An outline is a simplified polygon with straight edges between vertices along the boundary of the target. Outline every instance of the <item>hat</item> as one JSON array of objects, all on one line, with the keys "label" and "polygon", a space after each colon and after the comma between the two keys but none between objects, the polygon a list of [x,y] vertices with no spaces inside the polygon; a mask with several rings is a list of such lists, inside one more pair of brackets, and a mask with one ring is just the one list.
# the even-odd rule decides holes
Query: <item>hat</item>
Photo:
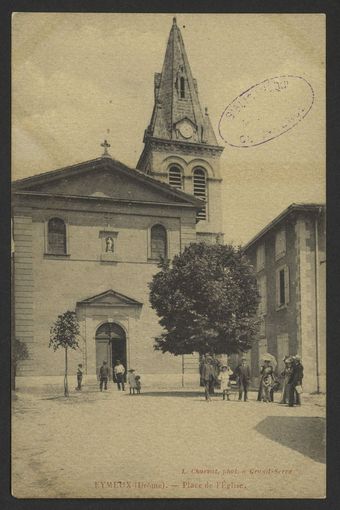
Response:
[{"label": "hat", "polygon": [[294,356],[295,360],[296,360],[300,361],[301,359],[302,358],[298,355],[296,355]]},{"label": "hat", "polygon": [[224,368],[228,368],[228,366],[224,364],[224,365],[221,366],[222,370]]}]

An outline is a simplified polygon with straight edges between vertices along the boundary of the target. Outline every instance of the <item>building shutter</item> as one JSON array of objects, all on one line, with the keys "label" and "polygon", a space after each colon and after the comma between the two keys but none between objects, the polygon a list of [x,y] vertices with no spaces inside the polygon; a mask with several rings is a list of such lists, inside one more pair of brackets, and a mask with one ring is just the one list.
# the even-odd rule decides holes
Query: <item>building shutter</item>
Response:
[{"label": "building shutter", "polygon": [[285,290],[285,304],[288,304],[290,300],[290,282],[289,267],[287,266],[285,266],[284,271],[285,276],[284,280]]},{"label": "building shutter", "polygon": [[277,270],[276,273],[276,306],[279,307],[280,305],[280,270]]}]

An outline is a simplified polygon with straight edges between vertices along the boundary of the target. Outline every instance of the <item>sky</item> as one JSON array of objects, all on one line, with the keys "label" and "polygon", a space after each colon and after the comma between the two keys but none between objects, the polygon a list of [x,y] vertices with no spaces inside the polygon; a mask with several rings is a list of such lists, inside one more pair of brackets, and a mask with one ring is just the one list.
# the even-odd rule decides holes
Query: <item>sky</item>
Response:
[{"label": "sky", "polygon": [[[193,75],[197,79],[201,108],[207,107],[219,144],[225,147],[221,158],[223,221],[226,242],[245,243],[292,202],[325,202],[325,16],[321,14],[185,14],[177,14],[177,23],[181,30]],[[106,138],[111,145],[111,156],[134,168],[143,148],[143,134],[150,120],[154,101],[153,82],[155,72],[161,72],[167,41],[174,14],[14,13],[12,24],[12,179],[18,179],[99,157],[102,153],[101,143]],[[285,75],[299,76],[307,81],[313,89],[314,103],[308,115],[292,129],[268,142],[249,148],[229,146],[219,135],[218,126],[221,116],[228,105],[245,90],[269,78]],[[274,123],[282,103],[277,111],[274,104],[267,114]]]}]

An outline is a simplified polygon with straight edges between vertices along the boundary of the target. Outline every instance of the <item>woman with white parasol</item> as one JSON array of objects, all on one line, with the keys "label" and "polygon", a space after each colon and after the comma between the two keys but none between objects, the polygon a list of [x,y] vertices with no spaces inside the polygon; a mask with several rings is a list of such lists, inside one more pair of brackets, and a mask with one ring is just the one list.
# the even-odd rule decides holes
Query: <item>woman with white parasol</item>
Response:
[{"label": "woman with white parasol", "polygon": [[269,353],[264,353],[260,359],[261,369],[260,371],[261,377],[258,395],[258,400],[266,402],[273,402],[273,395],[276,383],[276,378],[274,373],[277,363],[275,357]]}]

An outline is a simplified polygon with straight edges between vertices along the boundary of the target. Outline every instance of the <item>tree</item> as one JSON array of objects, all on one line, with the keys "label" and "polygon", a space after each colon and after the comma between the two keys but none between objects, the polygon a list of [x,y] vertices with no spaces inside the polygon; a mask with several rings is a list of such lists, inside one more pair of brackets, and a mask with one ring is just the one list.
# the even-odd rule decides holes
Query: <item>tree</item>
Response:
[{"label": "tree", "polygon": [[15,380],[17,371],[18,363],[21,361],[28,359],[29,354],[28,352],[27,345],[15,336],[12,346],[11,355],[12,360],[11,381],[11,386],[14,391],[15,389]]},{"label": "tree", "polygon": [[71,311],[67,311],[60,315],[59,314],[57,319],[50,329],[50,337],[49,346],[55,351],[60,347],[65,349],[65,364],[64,387],[64,396],[69,397],[68,382],[68,348],[76,350],[79,346],[77,338],[79,334],[79,324],[75,312]]},{"label": "tree", "polygon": [[161,270],[153,278],[150,284],[150,303],[160,318],[159,322],[165,331],[156,340],[154,348],[163,352],[169,352],[176,355],[197,352],[201,354],[229,354],[248,351],[251,347],[259,326],[256,314],[259,301],[256,279],[253,271],[241,249],[228,245],[210,245],[203,243],[190,244],[181,254],[174,257],[172,264],[164,259],[160,264]]}]

